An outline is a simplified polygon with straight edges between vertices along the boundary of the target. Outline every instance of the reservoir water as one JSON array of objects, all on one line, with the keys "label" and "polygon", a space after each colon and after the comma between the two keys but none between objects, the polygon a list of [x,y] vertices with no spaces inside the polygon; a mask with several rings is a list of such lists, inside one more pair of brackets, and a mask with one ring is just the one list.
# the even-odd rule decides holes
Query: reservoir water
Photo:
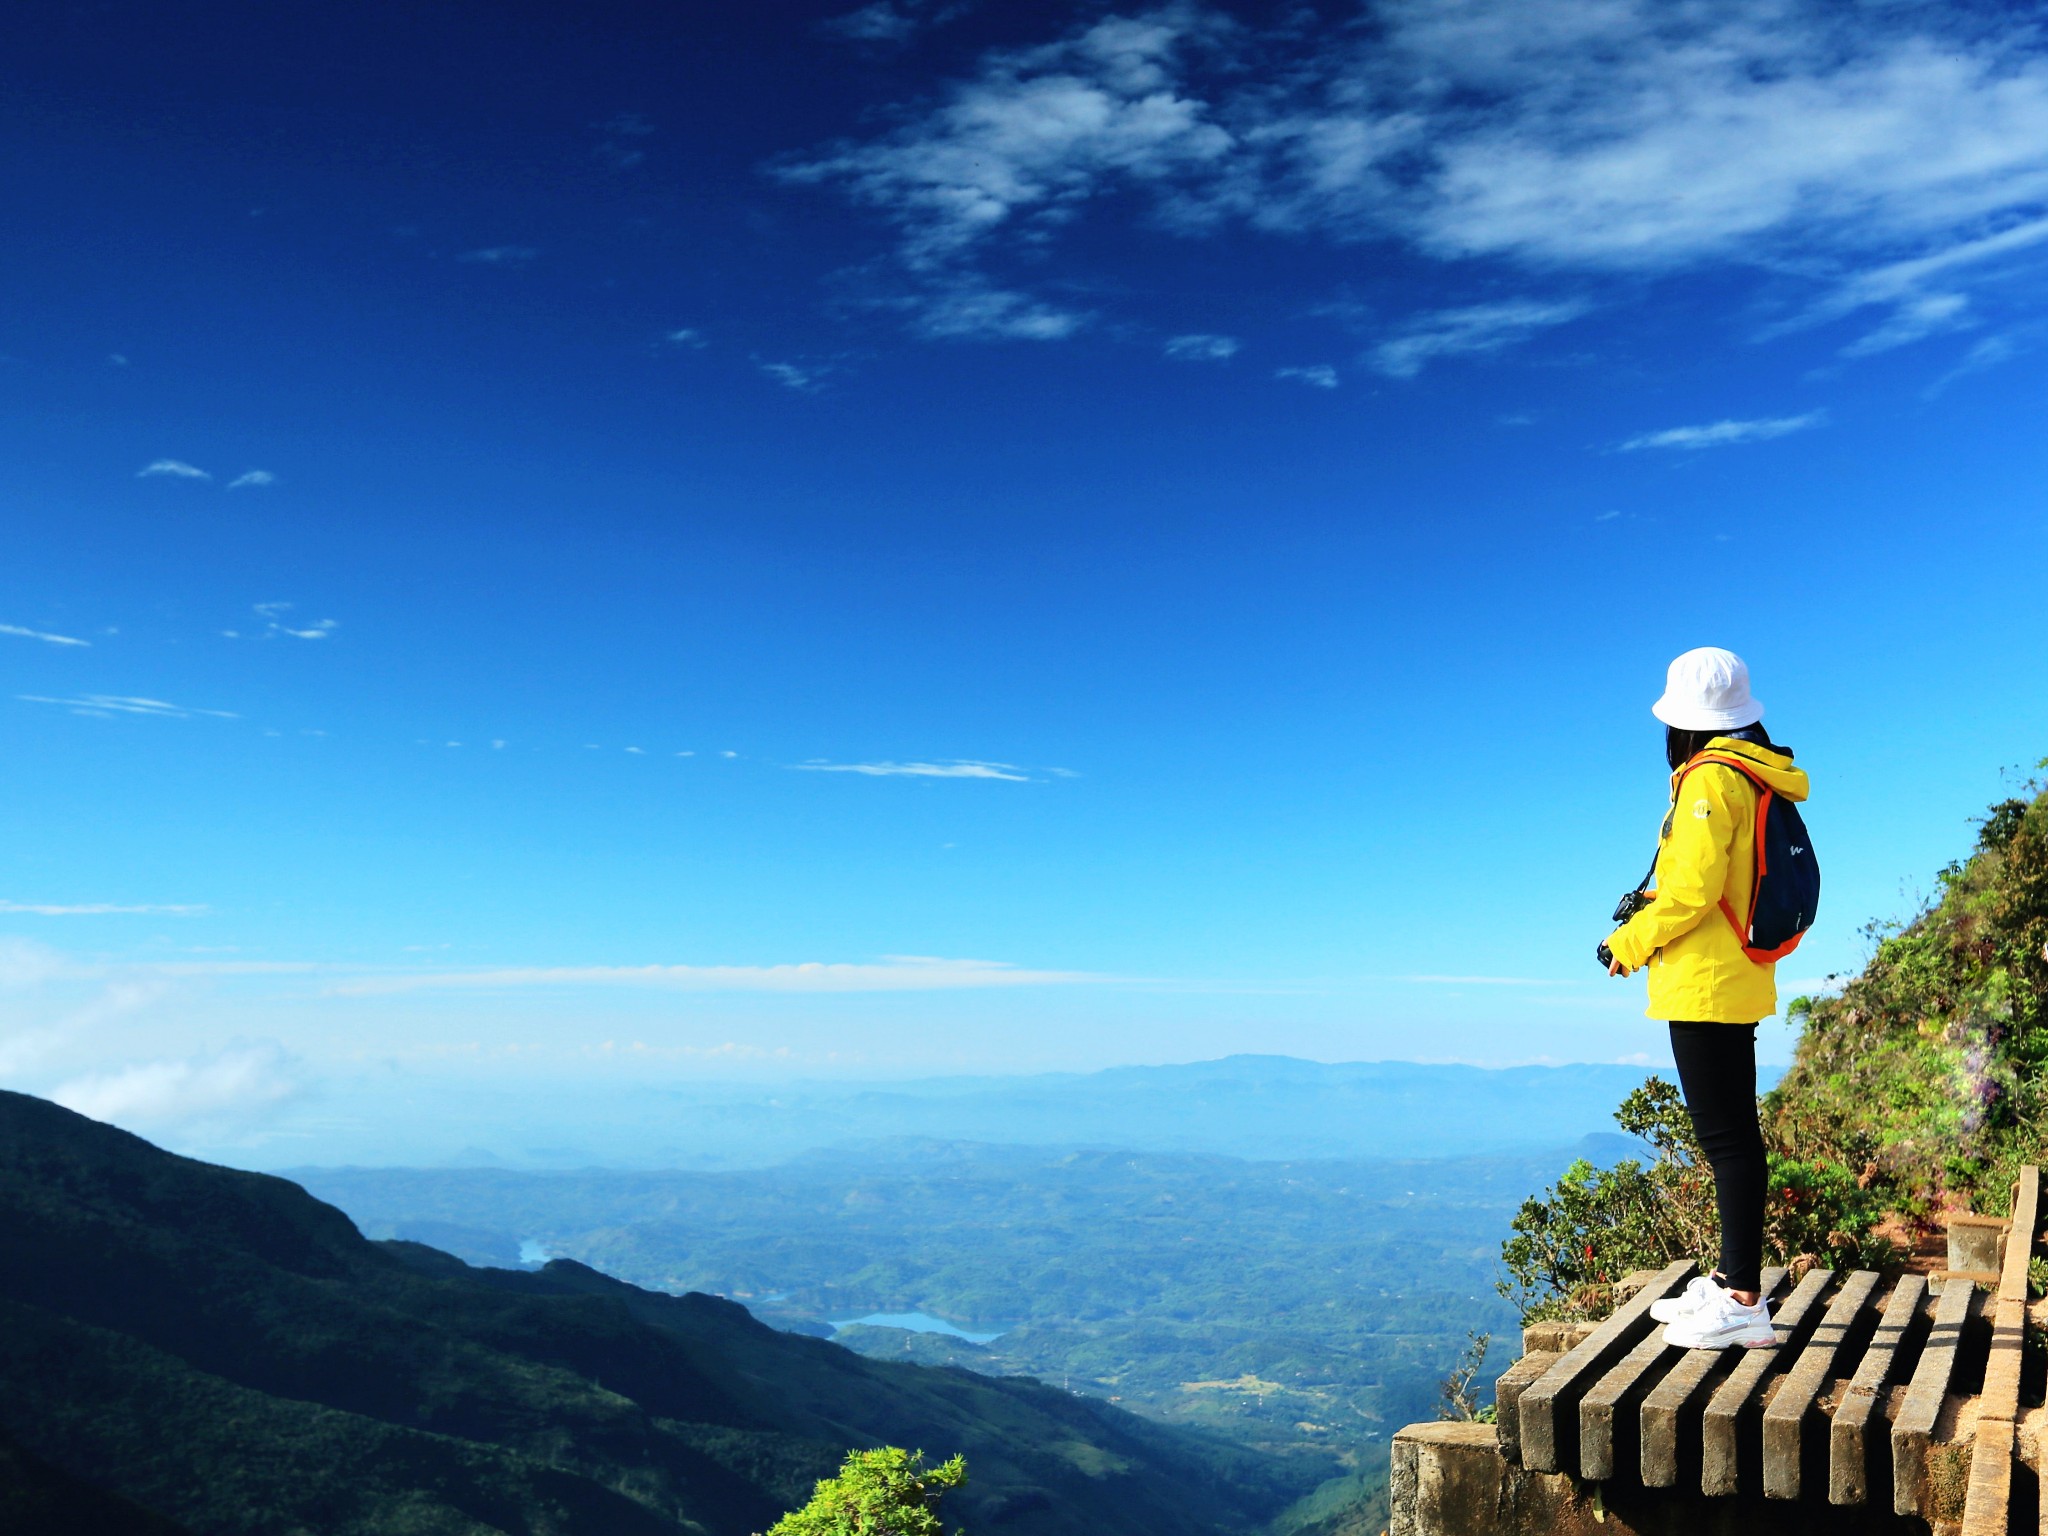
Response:
[{"label": "reservoir water", "polygon": [[829,1320],[835,1330],[857,1325],[899,1328],[907,1331],[939,1334],[958,1338],[976,1344],[986,1344],[1001,1336],[1001,1332],[971,1332],[940,1318],[922,1312],[915,1311],[903,1313],[875,1313],[856,1318],[843,1320]]}]

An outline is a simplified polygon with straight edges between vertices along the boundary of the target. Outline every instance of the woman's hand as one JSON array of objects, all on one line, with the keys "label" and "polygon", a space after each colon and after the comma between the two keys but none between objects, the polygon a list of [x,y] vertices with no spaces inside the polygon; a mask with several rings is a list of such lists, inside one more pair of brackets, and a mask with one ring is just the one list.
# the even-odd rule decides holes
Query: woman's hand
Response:
[{"label": "woman's hand", "polygon": [[1627,977],[1630,973],[1630,969],[1617,959],[1611,959],[1607,969],[1610,976]]},{"label": "woman's hand", "polygon": [[1610,976],[1627,977],[1631,970],[1614,956],[1608,942],[1603,939],[1596,949],[1596,960],[1605,967]]}]

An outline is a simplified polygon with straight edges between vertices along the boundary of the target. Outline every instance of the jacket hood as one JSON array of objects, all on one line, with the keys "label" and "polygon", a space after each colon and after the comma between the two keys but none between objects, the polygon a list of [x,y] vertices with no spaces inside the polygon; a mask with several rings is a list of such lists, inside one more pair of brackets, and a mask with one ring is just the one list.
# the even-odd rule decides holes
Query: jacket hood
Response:
[{"label": "jacket hood", "polygon": [[1705,751],[1742,758],[1775,793],[1792,802],[1804,802],[1809,796],[1809,779],[1805,771],[1795,766],[1791,752],[1729,737],[1714,737]]}]

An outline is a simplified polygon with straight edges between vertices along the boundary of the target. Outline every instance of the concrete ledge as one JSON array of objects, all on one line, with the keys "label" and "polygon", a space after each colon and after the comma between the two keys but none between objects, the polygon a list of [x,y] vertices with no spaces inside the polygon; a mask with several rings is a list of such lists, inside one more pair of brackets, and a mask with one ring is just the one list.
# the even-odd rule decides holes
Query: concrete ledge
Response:
[{"label": "concrete ledge", "polygon": [[1843,1509],[1813,1499],[1767,1500],[1756,1497],[1710,1498],[1642,1487],[1629,1482],[1585,1483],[1566,1474],[1529,1472],[1505,1459],[1489,1424],[1449,1422],[1414,1424],[1396,1433],[1392,1448],[1390,1536],[1928,1536],[1928,1523],[1872,1508]]}]

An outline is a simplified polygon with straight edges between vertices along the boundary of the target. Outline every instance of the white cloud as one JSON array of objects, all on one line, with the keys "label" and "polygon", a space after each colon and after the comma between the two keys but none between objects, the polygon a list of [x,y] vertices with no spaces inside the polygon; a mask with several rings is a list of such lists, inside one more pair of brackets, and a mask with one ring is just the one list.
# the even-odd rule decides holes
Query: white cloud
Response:
[{"label": "white cloud", "polygon": [[213,477],[207,472],[183,461],[166,458],[153,461],[137,473],[137,478],[158,477],[209,480]]},{"label": "white cloud", "polygon": [[665,339],[670,343],[692,349],[702,349],[708,345],[708,339],[697,329],[685,327],[676,329],[667,333]]},{"label": "white cloud", "polygon": [[917,20],[884,0],[878,1],[822,23],[820,30],[856,41],[893,43],[905,41],[919,29]]},{"label": "white cloud", "polygon": [[1119,180],[1154,181],[1172,171],[1215,162],[1230,152],[1232,135],[1211,121],[1206,103],[1177,93],[1172,80],[1193,13],[1185,11],[1138,18],[1110,17],[1059,43],[990,55],[977,79],[956,86],[930,113],[871,143],[843,142],[813,158],[785,165],[779,173],[791,182],[832,183],[887,214],[901,229],[903,255],[914,267],[940,267],[1006,226],[1023,224],[1027,234],[1040,233],[1072,216],[1080,204]]},{"label": "white cloud", "polygon": [[266,621],[265,635],[270,636],[282,636],[307,640],[322,640],[330,637],[339,627],[339,622],[329,618],[309,622],[296,627],[285,618],[296,606],[287,600],[252,604],[254,612]]},{"label": "white cloud", "polygon": [[0,900],[0,912],[49,916],[116,915],[156,915],[189,916],[205,915],[210,909],[204,905],[176,904],[142,904],[132,905],[107,903],[55,904],[26,903]]},{"label": "white cloud", "polygon": [[2039,338],[2040,327],[2023,327],[1984,338],[1975,343],[1957,364],[1928,386],[1926,394],[1931,397],[1939,395],[1960,379],[1998,365],[2028,350]]},{"label": "white cloud", "polygon": [[49,632],[40,631],[10,624],[0,624],[0,634],[31,639],[60,646],[79,647],[90,647],[90,642],[82,639]]},{"label": "white cloud", "polygon": [[1324,389],[1336,389],[1341,381],[1336,369],[1328,365],[1285,366],[1274,371],[1276,379],[1289,380]]},{"label": "white cloud", "polygon": [[1634,437],[1618,445],[1623,452],[1651,449],[1696,450],[1774,439],[1822,425],[1827,420],[1825,411],[1818,410],[1793,417],[1751,420],[1726,420],[1704,425],[1677,427]]},{"label": "white cloud", "polygon": [[71,697],[15,695],[19,701],[65,707],[78,714],[104,717],[119,714],[183,718],[201,716],[225,719],[238,719],[238,715],[231,712],[175,705],[165,701],[139,697],[89,694]]},{"label": "white cloud", "polygon": [[1016,291],[966,283],[926,293],[910,306],[916,311],[915,328],[927,338],[1056,340],[1070,336],[1089,319],[1081,312],[1057,308]]},{"label": "white cloud", "polygon": [[[43,1026],[0,1035],[0,1081],[50,1065],[92,1030],[151,1005],[165,995],[168,984],[158,979],[139,977],[114,980]],[[47,962],[23,979],[0,978],[0,983],[33,988],[55,981],[79,978],[79,968],[46,951]],[[0,974],[8,969],[4,952],[0,952]]]},{"label": "white cloud", "polygon": [[1235,355],[1241,349],[1237,338],[1221,335],[1196,333],[1171,337],[1164,345],[1164,355],[1170,359],[1184,361],[1224,361]]},{"label": "white cloud", "polygon": [[[1364,14],[1251,29],[1193,2],[1098,18],[1039,46],[1002,48],[873,137],[840,141],[777,169],[786,182],[828,186],[878,213],[893,232],[896,263],[914,290],[931,279],[1016,291],[995,272],[1027,255],[1038,269],[1064,230],[1089,213],[1138,218],[1193,236],[1229,225],[1344,242],[1395,242],[1439,259],[1489,258],[1541,274],[1656,274],[1739,265],[1808,284],[1797,306],[1822,319],[1871,305],[1906,316],[1881,344],[1903,345],[1916,322],[1955,320],[1952,298],[2039,279],[2048,200],[2048,32],[1995,11],[1912,1],[1848,7],[1807,0],[1729,0],[1714,6],[1645,0],[1372,0]],[[882,28],[899,12],[872,6],[855,14]],[[1442,354],[1395,349],[1393,365]]]},{"label": "white cloud", "polygon": [[540,255],[538,248],[516,245],[502,245],[476,249],[461,253],[456,258],[459,262],[514,267],[528,265]]},{"label": "white cloud", "polygon": [[1563,324],[1584,314],[1591,305],[1581,300],[1547,301],[1519,299],[1437,311],[1414,318],[1397,335],[1379,344],[1371,355],[1376,368],[1395,377],[1412,377],[1430,360],[1441,357],[1489,353],[1520,342],[1540,330]]},{"label": "white cloud", "polygon": [[49,1095],[55,1102],[95,1119],[139,1130],[157,1130],[198,1122],[238,1119],[281,1102],[298,1090],[281,1053],[274,1048],[241,1046],[206,1057],[151,1062],[108,1073],[86,1075],[61,1084]]},{"label": "white cloud", "polygon": [[847,773],[874,777],[908,776],[913,777],[999,780],[1029,783],[1030,775],[1009,764],[976,760],[949,760],[941,762],[905,762],[883,761],[859,763],[836,763],[820,760],[791,765],[801,771]]},{"label": "white cloud", "polygon": [[1966,327],[1973,322],[1967,314],[1970,302],[1966,295],[1954,293],[1931,293],[1903,298],[1890,316],[1876,328],[1842,349],[1844,357],[1862,357],[1909,344],[1933,335]]},{"label": "white cloud", "polygon": [[807,963],[761,966],[704,966],[682,965],[530,967],[487,970],[433,971],[349,979],[331,988],[339,996],[381,995],[429,990],[491,990],[542,987],[622,987],[695,992],[777,992],[822,993],[952,990],[1100,983],[1113,979],[1088,973],[1031,970],[1000,962],[886,955],[877,963]]},{"label": "white cloud", "polygon": [[63,955],[41,944],[17,938],[0,936],[0,989],[22,989],[35,987],[69,974],[70,963]]},{"label": "white cloud", "polygon": [[275,483],[277,477],[270,471],[259,469],[251,469],[243,473],[228,483],[227,489],[267,487]]},{"label": "white cloud", "polygon": [[821,387],[822,381],[831,370],[828,366],[801,365],[787,362],[764,362],[758,364],[760,371],[791,390],[804,393],[814,392]]}]

